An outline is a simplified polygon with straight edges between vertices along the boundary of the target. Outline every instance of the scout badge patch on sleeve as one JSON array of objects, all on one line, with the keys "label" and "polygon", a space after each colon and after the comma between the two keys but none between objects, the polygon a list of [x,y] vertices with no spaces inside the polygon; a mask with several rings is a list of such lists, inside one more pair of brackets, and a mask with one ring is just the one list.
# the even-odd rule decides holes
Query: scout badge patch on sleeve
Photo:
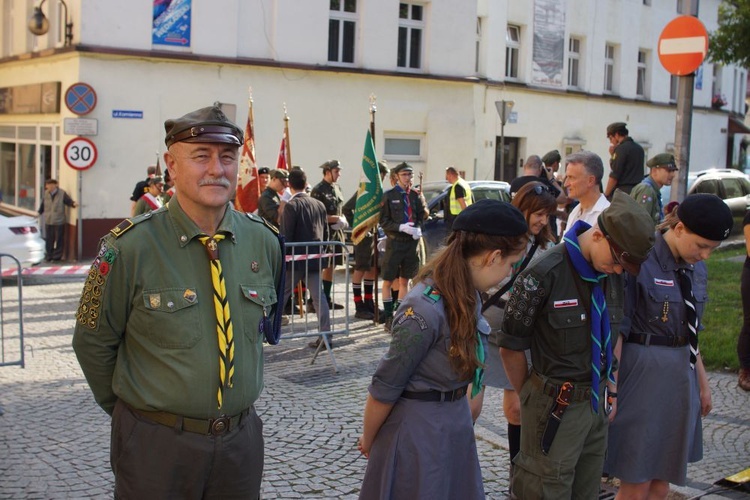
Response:
[{"label": "scout badge patch on sleeve", "polygon": [[109,273],[114,262],[117,256],[116,250],[109,248],[107,242],[103,241],[97,256],[90,269],[85,283],[79,307],[76,314],[77,321],[83,326],[94,331],[98,330],[99,322],[99,318],[101,314],[102,304],[101,298],[104,291]]},{"label": "scout badge patch on sleeve", "polygon": [[423,316],[415,312],[412,307],[409,307],[403,314],[398,317],[394,323],[394,326],[399,326],[409,320],[416,321],[421,331],[427,330],[427,322]]}]

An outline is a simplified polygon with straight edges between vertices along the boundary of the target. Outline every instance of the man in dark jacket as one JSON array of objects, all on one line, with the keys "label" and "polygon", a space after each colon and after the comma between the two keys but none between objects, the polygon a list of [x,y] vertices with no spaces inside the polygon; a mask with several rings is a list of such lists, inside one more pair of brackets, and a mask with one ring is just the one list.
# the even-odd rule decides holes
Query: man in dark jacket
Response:
[{"label": "man in dark jacket", "polygon": [[607,198],[611,200],[615,189],[620,189],[629,194],[634,186],[640,183],[644,177],[644,164],[645,154],[643,148],[632,139],[624,122],[614,122],[607,127],[607,137],[611,142],[610,151],[611,155],[610,162],[611,171],[604,193]]}]

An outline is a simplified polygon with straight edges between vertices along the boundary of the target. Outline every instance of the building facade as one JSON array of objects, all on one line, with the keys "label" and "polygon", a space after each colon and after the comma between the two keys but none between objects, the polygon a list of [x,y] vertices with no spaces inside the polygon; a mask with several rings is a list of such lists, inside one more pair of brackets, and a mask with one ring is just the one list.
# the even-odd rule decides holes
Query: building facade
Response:
[{"label": "building facade", "polygon": [[[527,156],[557,149],[564,154],[586,148],[608,159],[606,125],[624,120],[649,156],[674,149],[677,81],[660,66],[656,47],[661,30],[682,8],[676,0],[536,0],[528,3],[503,0],[260,0],[256,2],[183,0],[140,2],[66,0],[48,0],[42,8],[50,23],[47,34],[35,37],[26,27],[37,3],[27,0],[0,0],[0,188],[5,206],[21,212],[38,208],[46,177],[59,178],[61,187],[79,198],[79,208],[70,212],[71,231],[81,229],[83,256],[93,255],[99,237],[129,214],[131,189],[164,149],[163,121],[219,101],[243,129],[247,118],[249,88],[253,98],[256,152],[259,165],[275,165],[283,130],[284,105],[288,111],[292,162],[305,168],[312,182],[322,175],[316,167],[332,157],[341,160],[343,194],[353,193],[359,180],[364,141],[370,118],[370,96],[376,96],[376,151],[379,159],[411,162],[425,181],[442,180],[446,166],[455,165],[469,179],[512,180]],[[690,169],[729,165],[736,150],[729,125],[744,120],[747,70],[705,62],[696,74]],[[84,133],[97,147],[96,163],[84,172],[68,167],[64,146]],[[81,82],[90,86],[97,96],[94,108],[79,115],[64,102],[72,85]],[[716,28],[718,0],[702,0],[699,16],[709,31]],[[514,102],[504,126],[496,102]],[[66,11],[72,37],[66,40]]]}]

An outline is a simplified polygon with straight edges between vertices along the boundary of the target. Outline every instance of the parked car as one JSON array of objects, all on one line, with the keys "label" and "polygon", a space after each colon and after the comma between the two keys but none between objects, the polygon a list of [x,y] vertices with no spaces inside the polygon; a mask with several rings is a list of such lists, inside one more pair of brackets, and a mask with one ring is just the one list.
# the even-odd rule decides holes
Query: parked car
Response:
[{"label": "parked car", "polygon": [[[444,200],[446,204],[451,185],[444,181],[425,183],[421,190],[428,204],[429,215],[424,225],[423,234],[426,256],[429,258],[443,243],[447,232],[444,219]],[[510,202],[510,184],[502,181],[485,181],[475,180],[468,182],[471,188],[474,201],[485,199],[491,199]]]},{"label": "parked car", "polygon": [[[23,268],[38,264],[43,260],[45,251],[45,243],[42,238],[35,218],[28,216],[11,216],[10,214],[0,213],[0,254],[8,254],[14,256],[21,264]],[[0,267],[4,269],[15,268],[17,264],[11,258],[0,258]]]},{"label": "parked car", "polygon": [[[734,221],[732,234],[743,234],[742,222],[746,213],[750,208],[750,177],[737,169],[709,169],[700,171],[688,172],[687,194],[705,193],[714,194],[722,198],[731,210]],[[663,201],[665,205],[669,202],[671,193],[671,186],[664,186],[661,191]]]}]

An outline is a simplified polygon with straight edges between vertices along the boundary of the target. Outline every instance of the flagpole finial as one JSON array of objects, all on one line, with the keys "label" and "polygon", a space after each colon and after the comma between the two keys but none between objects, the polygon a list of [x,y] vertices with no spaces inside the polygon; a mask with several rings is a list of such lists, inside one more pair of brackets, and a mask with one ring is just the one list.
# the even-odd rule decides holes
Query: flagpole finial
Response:
[{"label": "flagpole finial", "polygon": [[253,102],[252,91],[252,86],[249,86],[248,89],[248,101],[251,106]]},{"label": "flagpole finial", "polygon": [[376,99],[375,93],[371,93],[369,97],[370,105],[370,112],[373,113],[377,111],[377,106],[375,105]]},{"label": "flagpole finial", "polygon": [[284,117],[284,121],[289,121],[289,117],[287,113],[287,107],[285,102],[283,102]]}]

